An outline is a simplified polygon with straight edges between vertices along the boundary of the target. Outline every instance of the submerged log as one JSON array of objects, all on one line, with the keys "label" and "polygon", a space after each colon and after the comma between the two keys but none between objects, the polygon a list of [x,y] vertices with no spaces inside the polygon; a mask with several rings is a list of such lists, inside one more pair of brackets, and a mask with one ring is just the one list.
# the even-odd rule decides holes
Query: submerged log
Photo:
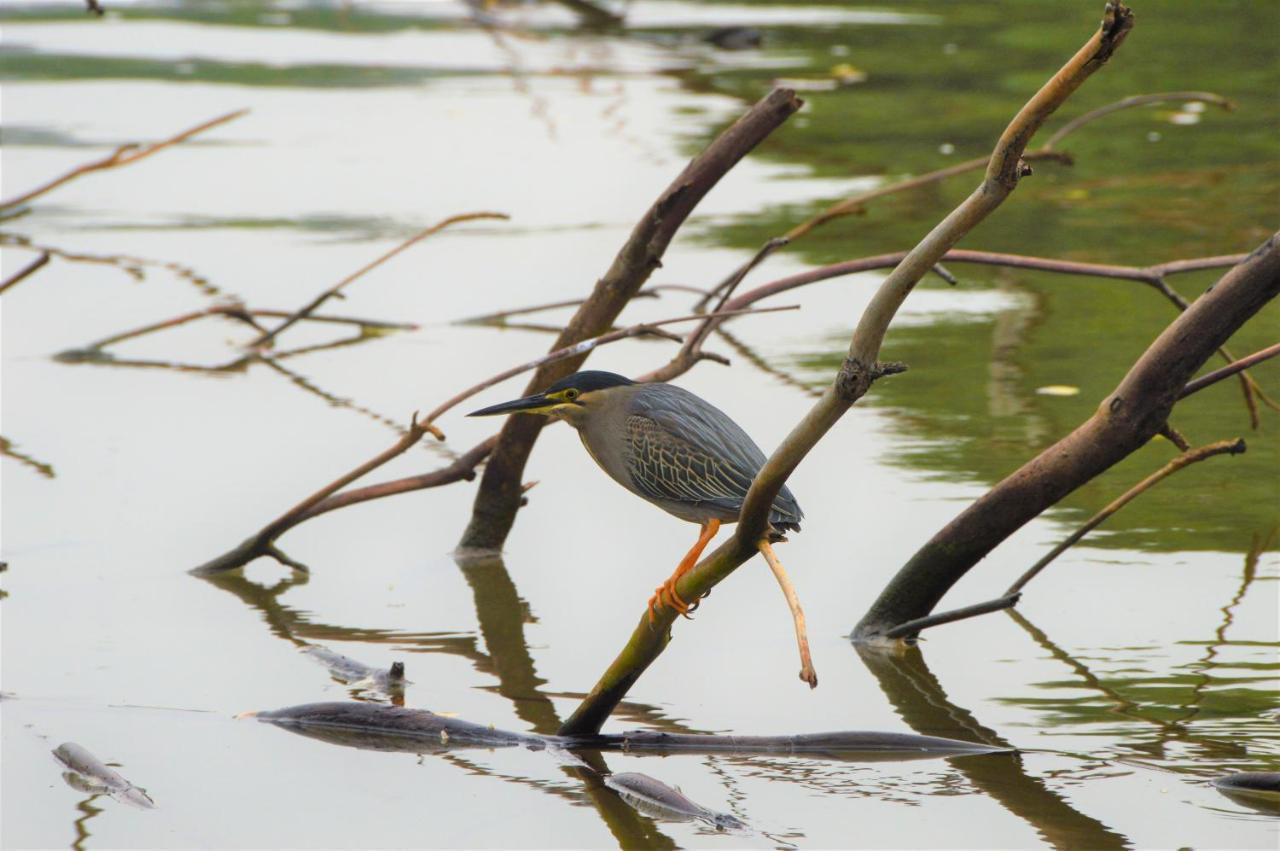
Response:
[{"label": "submerged log", "polygon": [[542,735],[509,731],[416,709],[357,702],[325,702],[301,705],[243,715],[330,743],[365,749],[425,753],[437,753],[456,749],[522,747],[531,750],[562,749],[608,750],[657,755],[721,753],[743,755],[798,756],[847,761],[901,760],[1012,752],[1008,748],[922,735],[865,731],[850,731],[772,736],[747,736],[631,731],[625,733],[576,736]]},{"label": "submerged log", "polygon": [[1240,772],[1213,779],[1211,783],[1220,793],[1237,803],[1255,810],[1272,815],[1280,815],[1280,772]]}]

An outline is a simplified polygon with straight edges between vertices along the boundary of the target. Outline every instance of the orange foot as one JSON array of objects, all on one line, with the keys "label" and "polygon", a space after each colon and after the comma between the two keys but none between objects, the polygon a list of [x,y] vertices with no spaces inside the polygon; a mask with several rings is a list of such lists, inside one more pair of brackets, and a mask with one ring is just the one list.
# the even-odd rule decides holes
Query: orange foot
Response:
[{"label": "orange foot", "polygon": [[655,589],[655,594],[648,600],[648,608],[649,620],[651,624],[655,621],[657,607],[664,606],[672,608],[680,615],[689,618],[689,613],[693,608],[682,599],[676,590],[675,585],[679,577],[674,575],[662,585]]},{"label": "orange foot", "polygon": [[719,520],[712,519],[702,525],[698,540],[681,561],[673,574],[660,586],[655,591],[648,604],[649,620],[652,625],[656,617],[656,607],[663,606],[671,608],[684,617],[689,618],[689,612],[698,606],[696,601],[692,606],[684,601],[676,590],[676,583],[695,566],[704,549],[717,532],[721,524]]}]

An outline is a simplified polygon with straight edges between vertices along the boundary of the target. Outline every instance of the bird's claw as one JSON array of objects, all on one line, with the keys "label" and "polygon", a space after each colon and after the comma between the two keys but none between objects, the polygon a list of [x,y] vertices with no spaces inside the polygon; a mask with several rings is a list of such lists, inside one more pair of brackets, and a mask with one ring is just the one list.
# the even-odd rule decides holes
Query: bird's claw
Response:
[{"label": "bird's claw", "polygon": [[650,625],[655,621],[657,607],[665,607],[673,609],[676,613],[688,619],[692,619],[688,613],[697,608],[697,601],[691,606],[682,599],[676,590],[674,580],[669,580],[656,589],[654,594],[648,602],[648,614]]}]

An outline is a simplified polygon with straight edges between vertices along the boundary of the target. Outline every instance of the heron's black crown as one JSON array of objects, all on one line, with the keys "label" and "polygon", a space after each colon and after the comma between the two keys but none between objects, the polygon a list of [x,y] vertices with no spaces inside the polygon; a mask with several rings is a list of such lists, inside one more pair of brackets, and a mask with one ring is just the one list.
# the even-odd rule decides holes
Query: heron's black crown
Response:
[{"label": "heron's black crown", "polygon": [[544,393],[550,394],[572,388],[584,392],[596,391],[613,387],[633,385],[635,382],[623,376],[611,372],[590,370],[578,372],[568,376],[552,384]]}]

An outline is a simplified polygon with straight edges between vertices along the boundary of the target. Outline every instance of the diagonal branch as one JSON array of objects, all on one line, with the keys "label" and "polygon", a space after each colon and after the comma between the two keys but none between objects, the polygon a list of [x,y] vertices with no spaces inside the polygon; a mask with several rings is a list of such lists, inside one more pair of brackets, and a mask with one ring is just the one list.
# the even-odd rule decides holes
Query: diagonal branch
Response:
[{"label": "diagonal branch", "polygon": [[462,222],[483,219],[494,219],[505,220],[509,218],[506,214],[494,212],[472,212],[449,217],[426,228],[344,278],[336,284],[321,293],[305,306],[289,316],[271,331],[262,334],[247,345],[251,348],[263,348],[271,345],[278,335],[297,322],[306,318],[328,300],[337,296],[346,286],[419,242],[452,225]]},{"label": "diagonal branch", "polygon": [[236,119],[248,113],[249,109],[241,109],[204,122],[159,142],[144,146],[134,143],[121,146],[104,158],[83,164],[23,194],[0,202],[0,211],[15,207],[44,194],[76,178],[97,171],[129,165],[182,142],[196,135]]},{"label": "diagonal branch", "polygon": [[[1005,130],[995,148],[983,182],[974,193],[926,236],[883,281],[854,331],[847,360],[829,388],[771,456],[757,474],[744,503],[735,535],[681,578],[675,589],[681,600],[697,600],[755,554],[758,542],[768,534],[770,507],[785,482],[797,465],[858,398],[865,394],[877,377],[904,368],[876,363],[882,339],[899,306],[921,278],[926,275],[951,247],[1003,202],[1026,171],[1020,157],[1034,132],[1084,81],[1110,58],[1132,28],[1132,14],[1122,2],[1107,2],[1101,29],[1032,97]],[[651,626],[647,612],[641,617],[626,646],[560,730],[563,735],[595,734],[635,681],[668,645],[675,612],[664,606]]]}]

